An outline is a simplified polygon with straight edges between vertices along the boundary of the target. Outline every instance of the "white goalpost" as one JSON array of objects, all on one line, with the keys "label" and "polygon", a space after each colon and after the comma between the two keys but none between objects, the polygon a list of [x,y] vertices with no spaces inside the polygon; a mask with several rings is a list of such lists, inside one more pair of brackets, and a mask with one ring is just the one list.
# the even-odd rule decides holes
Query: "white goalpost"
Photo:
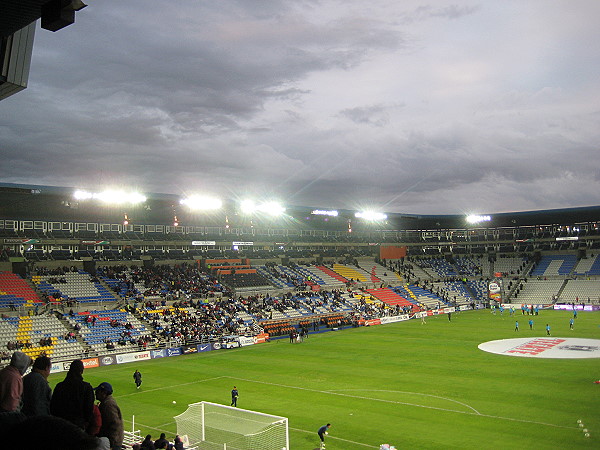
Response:
[{"label": "white goalpost", "polygon": [[177,434],[187,437],[190,446],[203,449],[254,450],[289,450],[288,418],[203,401],[197,403],[189,404],[187,410],[174,418],[177,425]]}]

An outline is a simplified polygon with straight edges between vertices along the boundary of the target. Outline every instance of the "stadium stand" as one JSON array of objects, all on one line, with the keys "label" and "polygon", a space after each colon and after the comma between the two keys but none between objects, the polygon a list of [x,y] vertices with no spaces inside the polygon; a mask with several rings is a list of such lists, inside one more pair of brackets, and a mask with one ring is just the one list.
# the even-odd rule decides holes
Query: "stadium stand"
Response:
[{"label": "stadium stand", "polygon": [[530,276],[558,276],[562,275],[565,276],[570,274],[573,270],[577,262],[577,259],[575,255],[562,255],[551,254],[547,255],[544,255],[536,266],[530,271]]},{"label": "stadium stand", "polygon": [[600,258],[598,258],[598,255],[593,255],[593,254],[589,257],[580,259],[577,264],[573,271],[573,275],[584,276],[600,276]]},{"label": "stadium stand", "polygon": [[19,306],[32,305],[37,302],[40,302],[40,299],[36,292],[31,288],[29,284],[18,275],[10,272],[1,271],[0,274],[0,308],[13,309]]}]

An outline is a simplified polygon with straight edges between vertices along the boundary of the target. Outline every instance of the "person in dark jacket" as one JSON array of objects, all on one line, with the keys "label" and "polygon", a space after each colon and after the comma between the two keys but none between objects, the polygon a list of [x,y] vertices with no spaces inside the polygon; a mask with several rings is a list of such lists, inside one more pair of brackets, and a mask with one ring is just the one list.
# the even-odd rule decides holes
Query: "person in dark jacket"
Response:
[{"label": "person in dark jacket", "polygon": [[152,442],[151,436],[152,435],[148,434],[143,441],[140,446],[140,450],[155,450],[155,446],[153,440]]},{"label": "person in dark jacket", "polygon": [[170,442],[166,439],[166,435],[165,433],[161,433],[160,438],[155,441],[154,444],[155,448],[158,449],[166,448],[166,445],[170,444],[168,443]]},{"label": "person in dark jacket", "polygon": [[133,375],[133,378],[136,385],[136,388],[139,389],[142,383],[142,374],[137,370],[136,369]]},{"label": "person in dark jacket", "polygon": [[41,415],[28,418],[8,431],[3,437],[8,444],[6,448],[17,448],[21,450],[98,450],[102,448],[102,444],[99,439],[86,433],[82,429],[71,422],[61,418],[48,415]]},{"label": "person in dark jacket", "polygon": [[51,361],[49,357],[45,356],[39,356],[33,364],[32,371],[23,378],[23,404],[22,411],[26,416],[50,415],[50,404],[52,391],[47,380],[51,369]]},{"label": "person in dark jacket", "polygon": [[99,408],[102,418],[102,423],[98,436],[108,438],[111,450],[121,450],[124,438],[124,428],[122,416],[120,409],[112,395],[113,393],[113,387],[107,382],[102,382],[99,386],[95,388],[96,398],[100,401]]},{"label": "person in dark jacket", "polygon": [[52,415],[63,418],[71,422],[85,430],[93,419],[94,392],[91,385],[83,380],[83,374],[84,368],[82,360],[76,359],[71,364],[64,381],[58,383],[53,392],[50,407],[50,411]]},{"label": "person in dark jacket", "polygon": [[174,447],[172,447],[176,450],[184,450],[183,442],[179,436],[180,435],[176,435],[174,441]]}]

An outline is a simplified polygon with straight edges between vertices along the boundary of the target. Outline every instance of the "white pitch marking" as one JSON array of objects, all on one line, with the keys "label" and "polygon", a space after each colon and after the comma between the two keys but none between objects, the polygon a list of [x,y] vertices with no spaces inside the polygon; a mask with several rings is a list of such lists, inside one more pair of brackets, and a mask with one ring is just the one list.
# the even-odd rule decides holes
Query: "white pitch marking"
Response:
[{"label": "white pitch marking", "polygon": [[325,394],[335,395],[352,398],[368,400],[388,403],[399,404],[423,408],[469,415],[476,415],[480,417],[484,417],[507,420],[516,422],[536,424],[558,428],[573,429],[579,429],[576,427],[559,425],[542,422],[498,416],[472,412],[455,410],[411,403],[365,397],[333,392],[294,386],[285,385],[276,383],[252,380],[237,377],[225,376],[227,378],[244,381],[281,387],[287,388],[296,389]]},{"label": "white pitch marking", "polygon": [[148,389],[141,391],[136,391],[131,393],[119,395],[113,397],[119,398],[137,395],[156,391],[169,389],[184,386],[215,380],[227,377],[219,376],[219,377],[207,378],[208,379],[197,380],[192,382],[184,383],[173,385],[164,386],[157,388],[152,389]]},{"label": "white pitch marking", "polygon": [[[366,444],[341,438],[335,436],[329,435],[328,434],[327,439],[332,439],[341,441],[353,444],[367,447],[372,448],[379,448],[379,446],[373,446],[369,444]],[[306,430],[289,427],[289,429],[294,431],[312,434],[315,432]]]},{"label": "white pitch marking", "polygon": [[450,398],[428,394],[413,392],[404,391],[388,390],[361,389],[337,389],[328,392],[351,391],[355,391],[378,392],[385,392],[416,395],[431,397],[445,400],[456,403],[467,408],[472,410],[476,415],[482,415],[476,409],[466,404]]}]

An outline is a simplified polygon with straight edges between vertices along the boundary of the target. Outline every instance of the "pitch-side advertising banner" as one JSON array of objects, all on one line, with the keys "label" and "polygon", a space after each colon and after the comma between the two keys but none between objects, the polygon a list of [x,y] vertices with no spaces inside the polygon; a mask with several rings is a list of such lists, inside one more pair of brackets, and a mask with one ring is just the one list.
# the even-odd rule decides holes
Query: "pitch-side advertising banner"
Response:
[{"label": "pitch-side advertising banner", "polygon": [[387,317],[383,317],[380,319],[380,323],[383,324],[398,322],[402,321],[409,320],[409,315],[401,315],[397,316]]},{"label": "pitch-side advertising banner", "polygon": [[142,352],[130,353],[124,354],[120,354],[116,355],[117,364],[135,362],[143,360],[147,360],[151,359],[150,351],[144,351]]},{"label": "pitch-side advertising banner", "polygon": [[239,336],[238,339],[240,346],[246,346],[255,344],[255,337]]},{"label": "pitch-side advertising banner", "polygon": [[116,356],[117,355],[106,355],[99,357],[100,366],[104,366],[113,365],[117,363]]}]

